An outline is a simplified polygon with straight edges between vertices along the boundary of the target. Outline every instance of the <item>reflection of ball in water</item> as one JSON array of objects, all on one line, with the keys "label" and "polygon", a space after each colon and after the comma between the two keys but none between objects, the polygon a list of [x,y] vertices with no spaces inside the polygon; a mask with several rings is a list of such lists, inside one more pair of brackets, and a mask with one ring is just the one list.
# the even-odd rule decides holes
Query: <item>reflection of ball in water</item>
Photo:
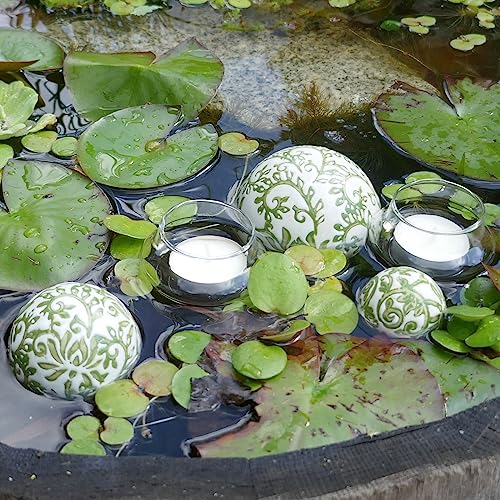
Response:
[{"label": "reflection of ball in water", "polygon": [[426,274],[410,267],[401,266],[387,269],[379,273],[368,281],[364,287],[358,292],[357,302],[359,312],[373,328],[392,337],[400,338],[411,337],[419,337],[438,327],[446,306],[445,298],[440,288],[434,280]]},{"label": "reflection of ball in water", "polygon": [[17,379],[30,390],[68,399],[90,396],[100,387],[128,375],[140,356],[142,345],[140,330],[127,308],[112,294],[94,285],[71,282],[67,282],[50,287],[37,294],[21,309],[13,324],[8,343],[10,361]]},{"label": "reflection of ball in water", "polygon": [[252,221],[265,245],[270,249],[282,251],[293,244],[303,243],[318,247],[336,248],[352,255],[358,252],[365,243],[371,216],[380,209],[379,199],[369,179],[357,165],[344,155],[324,147],[312,146],[297,146],[281,150],[264,159],[244,181],[236,197],[237,205]]}]

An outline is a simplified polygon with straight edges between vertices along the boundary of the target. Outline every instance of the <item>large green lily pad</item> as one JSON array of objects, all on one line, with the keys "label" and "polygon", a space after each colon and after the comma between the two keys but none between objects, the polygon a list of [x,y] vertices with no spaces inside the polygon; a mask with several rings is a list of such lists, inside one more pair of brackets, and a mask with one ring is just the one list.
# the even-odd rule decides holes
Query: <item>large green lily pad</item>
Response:
[{"label": "large green lily pad", "polygon": [[63,64],[64,52],[55,42],[36,32],[19,29],[0,28],[0,71],[16,71],[22,68],[32,71],[36,71],[60,68]]},{"label": "large green lily pad", "polygon": [[68,55],[64,64],[65,81],[73,97],[73,103],[77,111],[91,122],[117,110],[149,103],[181,106],[186,121],[196,117],[214,96],[222,80],[223,74],[223,66],[221,61],[195,40],[191,39],[179,45],[171,51],[158,57],[153,52],[121,53],[102,54],[86,52],[73,52]]},{"label": "large green lily pad", "polygon": [[[323,379],[319,380],[314,370],[289,359],[287,366],[281,374],[267,382],[257,394],[259,421],[250,423],[239,432],[227,435],[214,441],[197,446],[202,456],[219,457],[255,457],[326,445],[350,439],[361,434],[374,434],[414,424],[426,423],[444,417],[444,404],[437,382],[420,358],[409,349],[400,345],[368,340],[354,347],[338,359],[331,362]],[[345,346],[344,336],[340,336],[339,341]]]},{"label": "large green lily pad", "polygon": [[414,158],[420,163],[426,166],[450,171],[458,175],[486,181],[500,181],[500,143],[498,139],[500,132],[500,115],[497,110],[500,99],[500,85],[493,82],[466,78],[461,80],[448,79],[445,83],[445,91],[448,102],[435,94],[420,90],[402,82],[397,82],[390,92],[381,95],[372,110],[376,128],[391,146],[406,155]]},{"label": "large green lily pad", "polygon": [[12,160],[4,167],[2,180],[3,194],[7,210],[0,210],[0,288],[23,291],[42,289],[61,282],[77,279],[94,266],[106,249],[109,241],[109,233],[102,223],[104,217],[112,211],[109,201],[100,189],[88,179],[77,172],[56,164],[33,161]]},{"label": "large green lily pad", "polygon": [[212,125],[190,128],[166,137],[180,117],[178,109],[161,105],[146,105],[120,110],[106,116],[94,123],[80,136],[77,151],[78,159],[82,168],[90,178],[103,184],[115,187],[137,189],[164,186],[183,180],[200,172],[214,157],[217,151],[217,133]]}]

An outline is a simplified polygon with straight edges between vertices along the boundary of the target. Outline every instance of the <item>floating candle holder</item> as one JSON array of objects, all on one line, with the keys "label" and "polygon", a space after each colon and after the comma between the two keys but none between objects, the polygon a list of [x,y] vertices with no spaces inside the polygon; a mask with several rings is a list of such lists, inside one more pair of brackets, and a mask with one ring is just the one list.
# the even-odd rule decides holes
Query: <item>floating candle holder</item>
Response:
[{"label": "floating candle holder", "polygon": [[156,266],[160,280],[157,293],[174,302],[206,306],[222,304],[239,295],[247,285],[249,268],[256,259],[255,230],[250,220],[238,209],[220,201],[200,199],[181,202],[170,209],[163,218],[154,241]]},{"label": "floating candle holder", "polygon": [[484,270],[482,263],[492,264],[496,259],[494,234],[484,224],[484,205],[478,196],[466,188],[455,183],[441,179],[419,180],[401,187],[396,193],[387,208],[380,211],[374,218],[369,231],[369,248],[384,262],[390,266],[406,265],[421,270],[441,282],[462,282],[470,279]]}]

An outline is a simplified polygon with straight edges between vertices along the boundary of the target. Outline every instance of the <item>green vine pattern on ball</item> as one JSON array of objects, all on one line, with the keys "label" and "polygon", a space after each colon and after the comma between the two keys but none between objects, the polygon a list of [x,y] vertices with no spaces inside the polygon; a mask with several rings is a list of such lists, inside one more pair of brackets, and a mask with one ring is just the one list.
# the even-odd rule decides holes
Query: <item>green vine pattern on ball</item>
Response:
[{"label": "green vine pattern on ball", "polygon": [[[12,328],[9,355],[16,376],[21,383],[34,392],[39,393],[53,393],[59,396],[64,396],[59,392],[48,389],[52,383],[63,384],[65,399],[72,399],[78,395],[88,398],[99,386],[112,381],[111,374],[118,372],[123,376],[130,372],[137,360],[141,347],[140,335],[137,334],[135,322],[126,320],[129,314],[126,308],[108,293],[96,287],[74,283],[71,287],[57,285],[40,293],[21,310]],[[102,332],[104,317],[107,324]]]}]

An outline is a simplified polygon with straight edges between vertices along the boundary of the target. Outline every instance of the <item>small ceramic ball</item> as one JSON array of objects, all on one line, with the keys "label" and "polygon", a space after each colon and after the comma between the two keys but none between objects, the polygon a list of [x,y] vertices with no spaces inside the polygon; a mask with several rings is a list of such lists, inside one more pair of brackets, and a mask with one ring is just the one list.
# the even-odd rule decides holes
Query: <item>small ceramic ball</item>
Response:
[{"label": "small ceramic ball", "polygon": [[368,177],[356,164],[344,155],[324,147],[306,145],[287,148],[272,154],[261,162],[244,181],[236,196],[236,203],[254,224],[259,235],[266,247],[272,250],[283,251],[293,244],[301,243],[319,247],[334,248],[343,251],[348,255],[354,255],[365,245],[371,216],[380,210],[380,201]]},{"label": "small ceramic ball", "polygon": [[375,329],[392,337],[399,338],[417,338],[438,327],[446,306],[445,298],[440,288],[432,278],[424,273],[411,267],[401,266],[386,269],[370,279],[357,295],[358,310],[367,322]]},{"label": "small ceramic ball", "polygon": [[65,399],[88,398],[100,387],[128,375],[140,356],[142,345],[141,334],[137,324],[123,303],[106,290],[90,284],[67,282],[45,289],[28,301],[20,311],[13,324],[8,341],[9,359],[16,377],[23,385],[34,392],[43,393]]}]

